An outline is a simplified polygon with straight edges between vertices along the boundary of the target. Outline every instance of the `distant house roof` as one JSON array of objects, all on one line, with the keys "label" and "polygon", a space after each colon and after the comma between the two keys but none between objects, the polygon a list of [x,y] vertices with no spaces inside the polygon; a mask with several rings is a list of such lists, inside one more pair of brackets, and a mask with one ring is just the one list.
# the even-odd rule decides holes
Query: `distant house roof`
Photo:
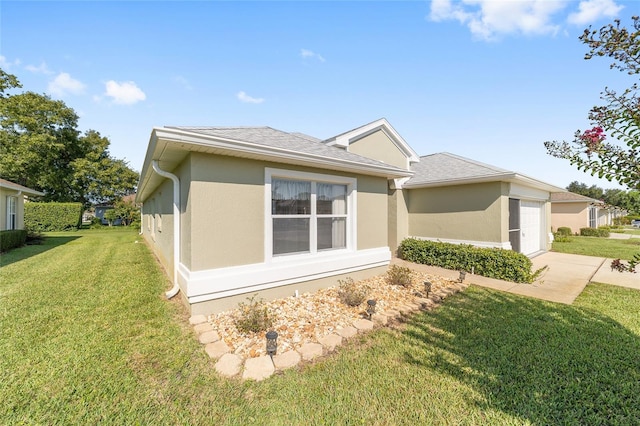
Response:
[{"label": "distant house roof", "polygon": [[39,196],[43,196],[44,193],[21,185],[4,179],[0,179],[0,188],[6,188],[18,191],[22,191],[22,193],[26,195]]},{"label": "distant house roof", "polygon": [[571,192],[553,192],[550,198],[551,202],[566,203],[572,203],[584,202],[596,204],[604,204],[603,201],[588,197],[578,194]]},{"label": "distant house roof", "polygon": [[411,169],[415,174],[402,186],[408,188],[441,186],[500,181],[520,183],[547,191],[563,191],[563,189],[547,183],[516,172],[511,171],[446,152],[442,152],[421,157],[419,162],[412,164]]},{"label": "distant house roof", "polygon": [[202,127],[169,126],[162,128],[153,128],[139,183],[137,201],[143,201],[148,193],[158,185],[162,179],[150,171],[152,161],[156,159],[163,170],[173,170],[186,156],[189,152],[200,152],[300,165],[393,178],[408,177],[412,172],[329,145],[307,135],[290,133],[267,127]]}]

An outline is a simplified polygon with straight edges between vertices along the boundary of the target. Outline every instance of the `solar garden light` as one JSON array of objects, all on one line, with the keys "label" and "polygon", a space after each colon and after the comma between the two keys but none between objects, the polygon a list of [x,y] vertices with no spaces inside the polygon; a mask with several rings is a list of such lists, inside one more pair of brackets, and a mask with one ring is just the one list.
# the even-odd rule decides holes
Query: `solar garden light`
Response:
[{"label": "solar garden light", "polygon": [[465,280],[466,274],[466,272],[462,270],[459,273],[459,277],[458,282],[461,283]]},{"label": "solar garden light", "polygon": [[425,297],[429,297],[428,296],[431,290],[431,286],[432,286],[431,282],[427,281],[425,281],[424,284],[424,290],[426,294]]},{"label": "solar garden light", "polygon": [[277,348],[277,343],[278,333],[274,331],[270,331],[266,333],[266,348],[268,355],[272,357],[276,354]]},{"label": "solar garden light", "polygon": [[373,314],[375,313],[376,302],[377,301],[372,299],[367,301],[367,307],[366,311],[369,316],[369,319],[371,319]]}]

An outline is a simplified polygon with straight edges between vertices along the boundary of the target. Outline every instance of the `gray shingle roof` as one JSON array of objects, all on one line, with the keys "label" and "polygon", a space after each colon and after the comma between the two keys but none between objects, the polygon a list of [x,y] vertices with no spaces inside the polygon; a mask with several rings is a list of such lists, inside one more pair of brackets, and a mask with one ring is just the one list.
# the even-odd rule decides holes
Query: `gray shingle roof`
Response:
[{"label": "gray shingle roof", "polygon": [[289,133],[268,127],[202,127],[180,126],[166,126],[166,128],[181,130],[213,137],[228,139],[276,148],[284,149],[338,160],[342,160],[375,166],[380,166],[393,169],[403,170],[394,166],[353,153],[333,146],[329,146],[307,135]]},{"label": "gray shingle roof", "polygon": [[550,197],[551,202],[580,202],[599,203],[597,204],[603,203],[602,201],[592,198],[578,194],[570,192],[553,192]]},{"label": "gray shingle roof", "polygon": [[405,185],[416,185],[434,183],[446,181],[453,181],[497,177],[495,178],[516,173],[510,171],[449,153],[443,152],[420,157],[420,162],[412,164],[411,170],[416,173]]}]

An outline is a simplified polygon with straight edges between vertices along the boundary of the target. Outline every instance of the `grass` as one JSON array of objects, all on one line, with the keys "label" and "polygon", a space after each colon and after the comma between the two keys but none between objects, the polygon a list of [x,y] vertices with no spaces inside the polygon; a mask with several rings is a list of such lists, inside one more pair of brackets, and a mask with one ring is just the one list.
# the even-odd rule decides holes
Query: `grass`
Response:
[{"label": "grass", "polygon": [[7,424],[216,424],[226,425],[417,424],[633,424],[640,416],[640,326],[636,309],[640,302],[640,291],[591,284],[571,307],[474,287],[448,299],[439,310],[416,315],[400,329],[382,329],[355,340],[324,360],[256,383],[222,379],[215,374],[213,366],[187,323],[185,309],[176,301],[165,301],[161,294],[169,285],[145,244],[134,242],[139,238],[135,232],[87,231],[51,235],[45,246],[25,247],[1,256],[0,275],[0,418]]},{"label": "grass", "polygon": [[558,252],[610,258],[617,259],[630,260],[636,253],[640,252],[640,239],[634,238],[622,240],[595,237],[571,236],[568,242],[553,241],[552,251]]}]

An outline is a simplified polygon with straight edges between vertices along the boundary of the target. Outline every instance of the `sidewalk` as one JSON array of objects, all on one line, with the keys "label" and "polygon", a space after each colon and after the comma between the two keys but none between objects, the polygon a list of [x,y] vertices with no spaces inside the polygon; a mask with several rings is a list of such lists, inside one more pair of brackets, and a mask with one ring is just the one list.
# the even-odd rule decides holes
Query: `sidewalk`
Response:
[{"label": "sidewalk", "polygon": [[[490,288],[558,303],[571,304],[590,281],[602,282],[617,285],[619,277],[608,274],[602,278],[606,281],[600,281],[593,278],[600,269],[608,266],[605,258],[550,252],[546,252],[532,259],[534,271],[544,266],[549,267],[533,284],[521,284],[489,278],[477,275],[467,274],[465,282],[483,287]],[[436,267],[416,264],[395,258],[390,263],[396,264],[454,280],[458,280],[459,272]],[[640,280],[639,274],[627,274],[634,275],[633,280]]]}]

